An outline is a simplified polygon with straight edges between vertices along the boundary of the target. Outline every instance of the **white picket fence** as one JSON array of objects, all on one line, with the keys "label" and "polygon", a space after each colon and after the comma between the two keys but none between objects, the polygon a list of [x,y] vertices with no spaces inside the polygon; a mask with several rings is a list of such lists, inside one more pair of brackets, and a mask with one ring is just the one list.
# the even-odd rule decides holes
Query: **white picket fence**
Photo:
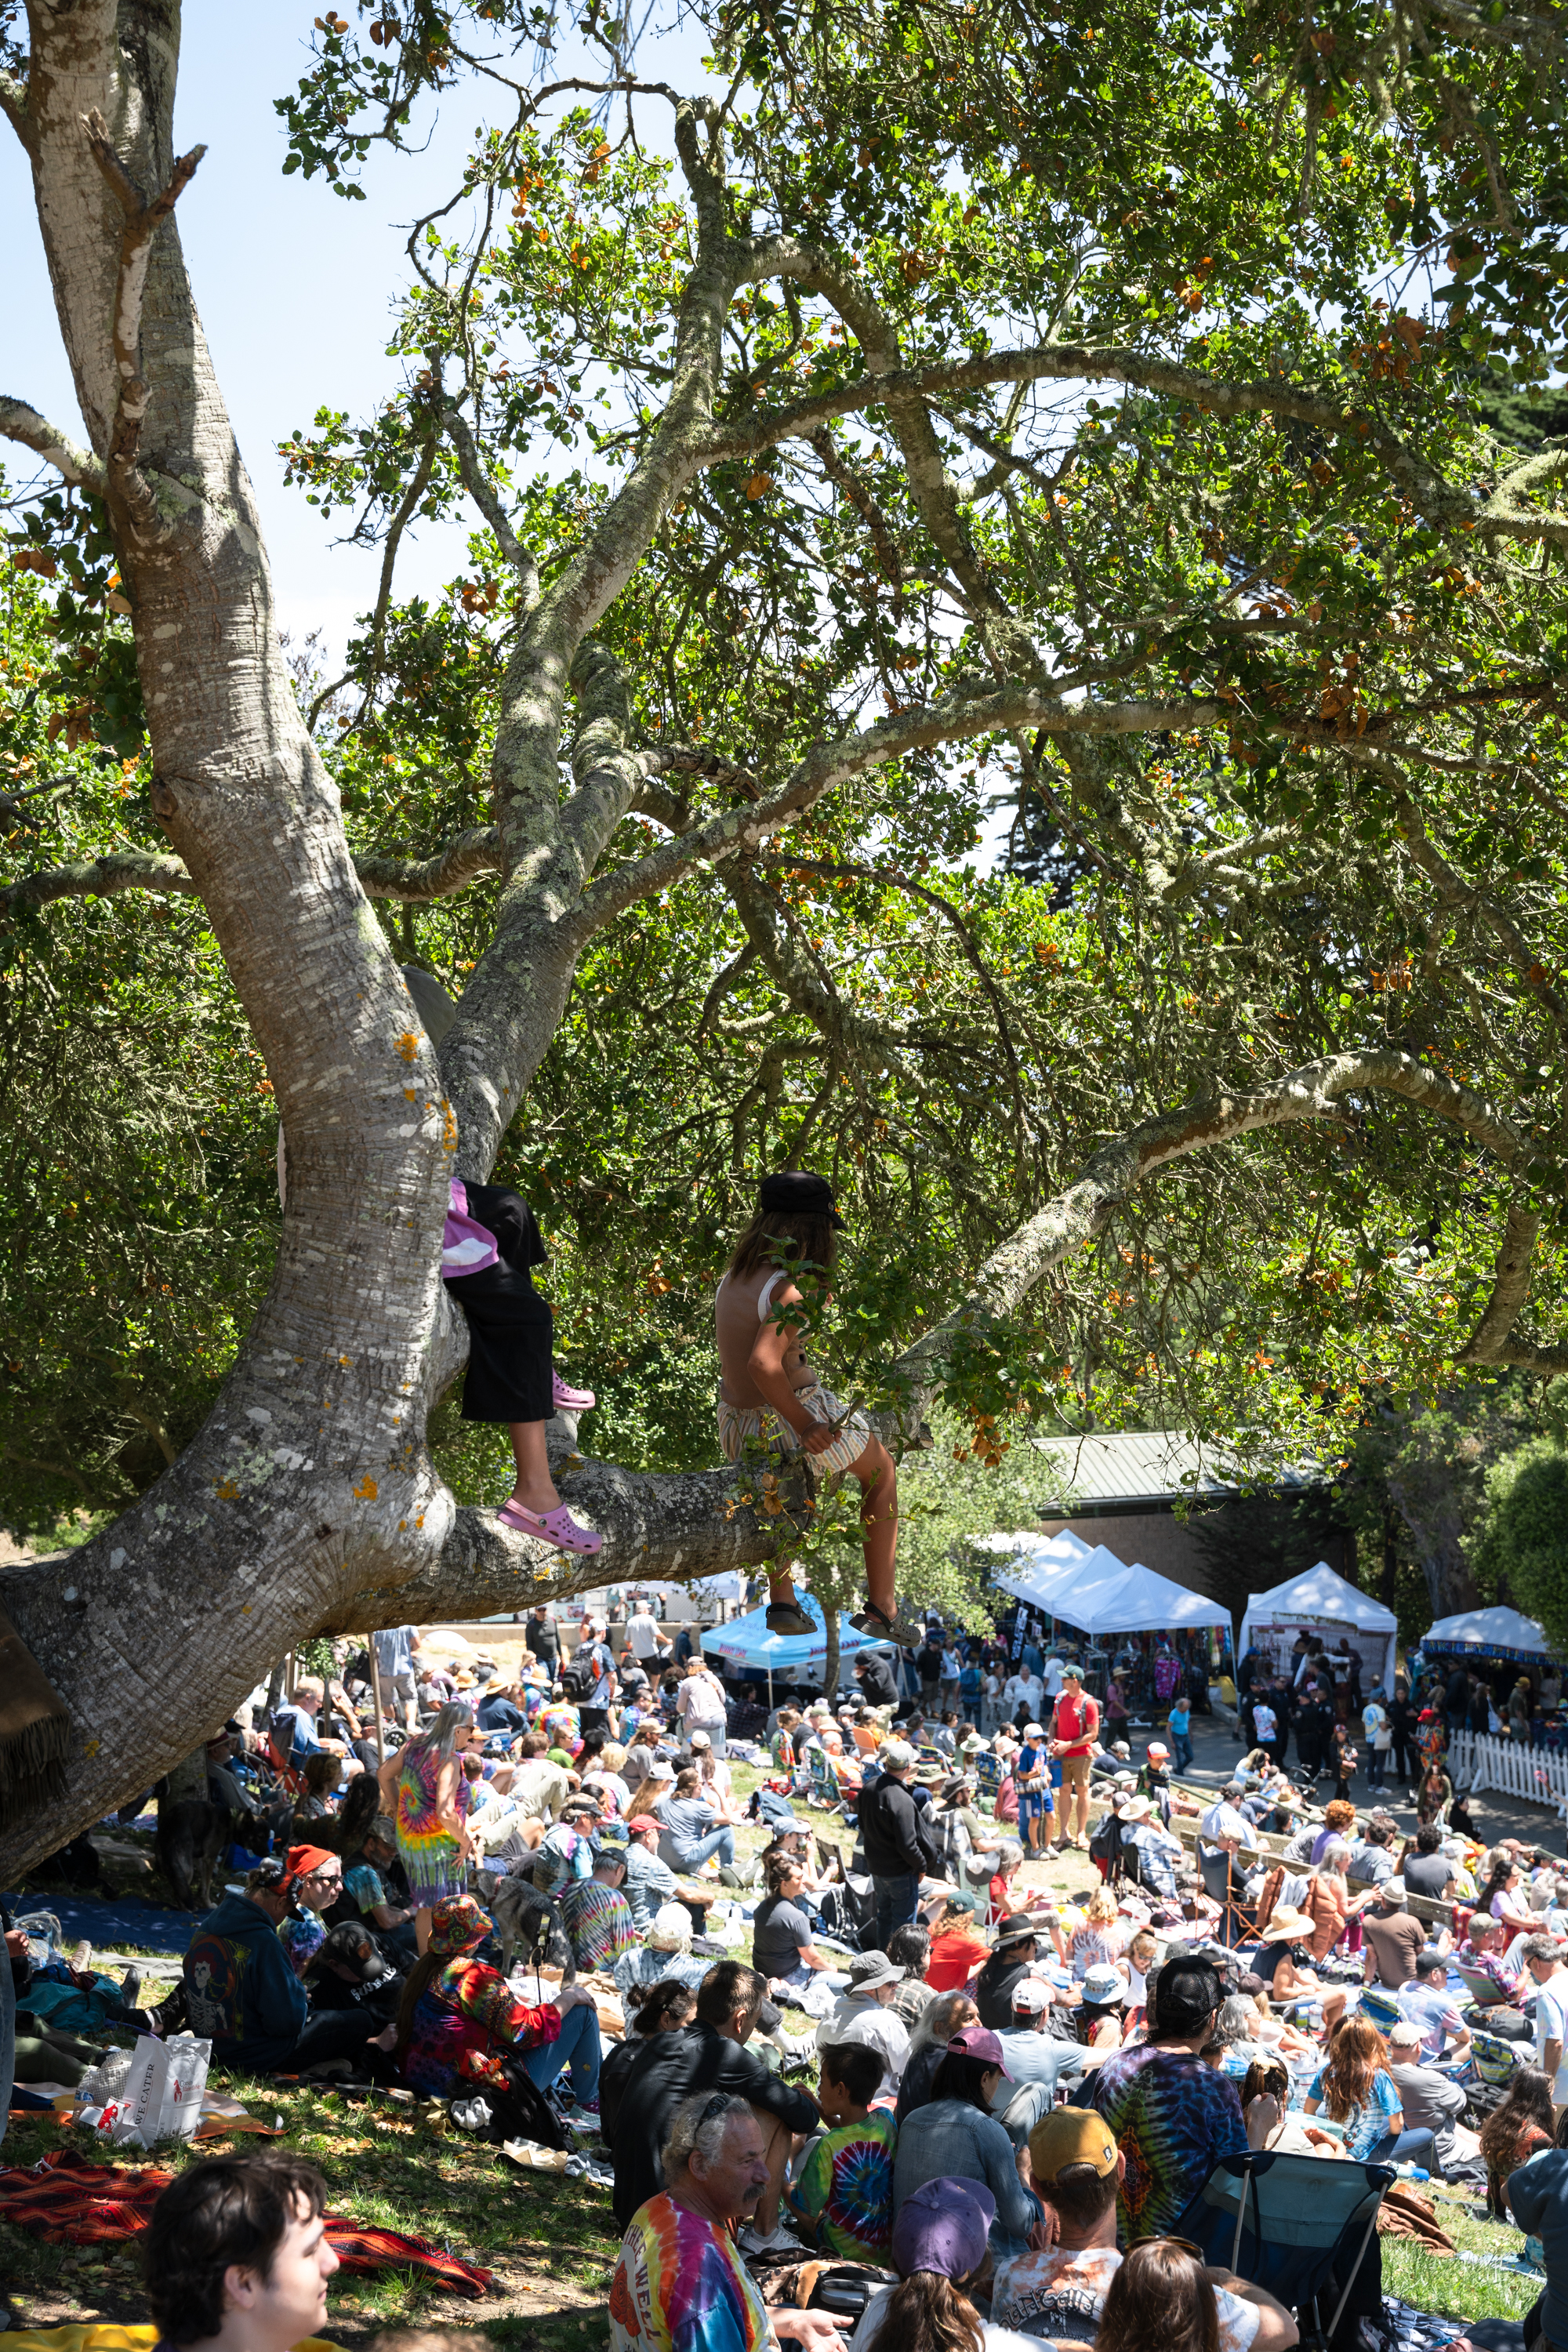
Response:
[{"label": "white picket fence", "polygon": [[1547,1804],[1568,1801],[1568,1753],[1549,1751],[1488,1735],[1450,1733],[1446,1759],[1447,1768],[1457,1791],[1493,1790],[1522,1800]]}]

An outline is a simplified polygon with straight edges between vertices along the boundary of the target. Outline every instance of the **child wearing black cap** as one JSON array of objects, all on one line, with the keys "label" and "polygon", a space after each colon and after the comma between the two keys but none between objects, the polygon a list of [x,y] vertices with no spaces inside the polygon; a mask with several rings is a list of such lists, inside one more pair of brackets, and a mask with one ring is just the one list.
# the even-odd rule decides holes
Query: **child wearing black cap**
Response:
[{"label": "child wearing black cap", "polygon": [[[859,1486],[868,1606],[851,1622],[872,1636],[904,1641],[918,1638],[896,1621],[897,1473],[892,1458],[862,1413],[847,1410],[820,1382],[806,1360],[805,1301],[793,1275],[806,1268],[824,1276],[832,1267],[841,1220],[826,1179],[805,1171],[783,1171],[763,1179],[757,1212],[740,1237],[716,1296],[715,1323],[721,1373],[717,1412],[721,1443],[727,1458],[736,1462],[748,1448],[774,1446],[786,1454],[804,1451],[816,1484],[848,1474]],[[796,1601],[788,1569],[771,1575],[767,1630],[782,1635],[811,1635],[817,1629]]]}]

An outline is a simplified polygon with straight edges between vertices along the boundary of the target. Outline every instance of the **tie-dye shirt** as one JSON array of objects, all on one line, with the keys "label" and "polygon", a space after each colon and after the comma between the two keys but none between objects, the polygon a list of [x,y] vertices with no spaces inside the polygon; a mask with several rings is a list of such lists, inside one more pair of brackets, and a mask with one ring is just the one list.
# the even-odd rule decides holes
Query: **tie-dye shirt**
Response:
[{"label": "tie-dye shirt", "polygon": [[1248,2143],[1236,2084],[1185,2050],[1143,2045],[1111,2053],[1095,2075],[1090,2103],[1106,2122],[1127,2158],[1126,2176],[1119,2198],[1118,2237],[1123,2246],[1169,2233],[1190,2200],[1206,2182],[1219,2157],[1245,2150]]},{"label": "tie-dye shirt", "polygon": [[562,1919],[572,1942],[576,1965],[584,1974],[599,1969],[609,1969],[626,1953],[640,1949],[640,1940],[628,1903],[619,1891],[590,1877],[567,1885],[558,1899]]},{"label": "tie-dye shirt", "polygon": [[774,2343],[765,2307],[728,2233],[663,2192],[638,2208],[626,2234],[609,2296],[610,2352],[759,2352]]},{"label": "tie-dye shirt", "polygon": [[893,2189],[893,2153],[899,2126],[892,2112],[874,2109],[864,2117],[825,2133],[817,2139],[786,2198],[791,2211],[814,2229],[816,2251],[850,2260],[886,2263],[890,2244]]}]

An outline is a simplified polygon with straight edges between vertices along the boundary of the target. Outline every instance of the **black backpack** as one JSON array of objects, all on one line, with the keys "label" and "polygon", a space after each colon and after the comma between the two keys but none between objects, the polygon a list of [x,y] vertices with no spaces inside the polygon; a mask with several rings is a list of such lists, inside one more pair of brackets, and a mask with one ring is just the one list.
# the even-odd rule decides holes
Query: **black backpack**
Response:
[{"label": "black backpack", "polygon": [[572,1704],[579,1706],[588,1700],[598,1681],[598,1675],[580,1651],[574,1657],[562,1664],[560,1677],[564,1697]]}]

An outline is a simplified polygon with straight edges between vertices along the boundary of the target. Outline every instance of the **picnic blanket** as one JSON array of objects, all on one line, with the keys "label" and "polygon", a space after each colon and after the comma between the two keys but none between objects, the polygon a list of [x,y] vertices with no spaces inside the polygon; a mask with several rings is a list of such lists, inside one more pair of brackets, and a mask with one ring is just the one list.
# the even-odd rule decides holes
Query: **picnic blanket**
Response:
[{"label": "picnic blanket", "polygon": [[177,1959],[187,1950],[194,1936],[196,1915],[129,1897],[101,1902],[86,1897],[49,1892],[46,1895],[16,1892],[0,1893],[0,1900],[16,1916],[37,1909],[51,1911],[60,1921],[68,1950],[71,1944],[85,1937],[97,1948],[132,1948]]},{"label": "picnic blanket", "polygon": [[[35,2168],[0,2168],[0,2217],[50,2242],[89,2246],[121,2242],[145,2229],[158,2197],[175,2176],[162,2168],[95,2164],[68,2150],[50,2151]],[[328,2240],[346,2271],[416,2268],[453,2291],[479,2297],[492,2284],[492,2272],[447,2252],[426,2238],[360,2224],[329,2211],[324,2217]]]}]

